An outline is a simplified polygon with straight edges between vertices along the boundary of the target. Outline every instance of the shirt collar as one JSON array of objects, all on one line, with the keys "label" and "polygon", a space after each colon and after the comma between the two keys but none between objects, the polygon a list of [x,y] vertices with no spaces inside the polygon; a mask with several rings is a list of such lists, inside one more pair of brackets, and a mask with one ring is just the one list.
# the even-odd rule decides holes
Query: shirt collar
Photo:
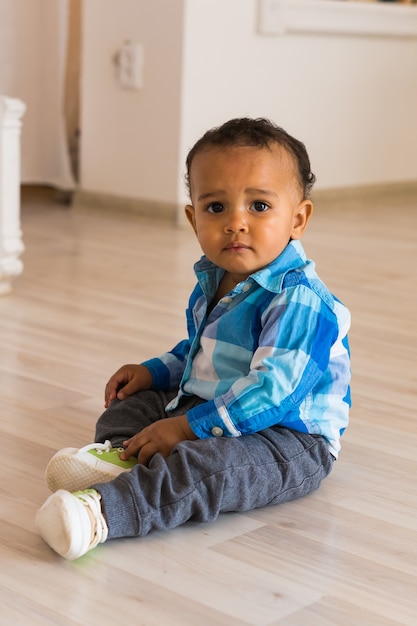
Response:
[{"label": "shirt collar", "polygon": [[[256,281],[259,285],[268,290],[277,293],[281,292],[284,279],[286,274],[291,271],[303,269],[308,262],[307,258],[300,240],[292,240],[278,257],[268,265],[250,275],[249,279]],[[204,255],[194,266],[195,273],[205,293],[213,293],[217,287],[225,271],[214,264]]]}]

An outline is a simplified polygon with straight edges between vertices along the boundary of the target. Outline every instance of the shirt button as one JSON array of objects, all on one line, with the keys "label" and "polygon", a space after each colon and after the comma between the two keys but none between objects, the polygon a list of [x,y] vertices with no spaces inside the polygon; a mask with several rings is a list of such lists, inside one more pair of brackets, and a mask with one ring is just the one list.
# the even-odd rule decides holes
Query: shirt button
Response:
[{"label": "shirt button", "polygon": [[214,437],[221,437],[223,434],[223,429],[217,426],[213,427],[211,432]]},{"label": "shirt button", "polygon": [[251,288],[251,284],[250,283],[246,283],[243,288],[244,293],[245,292],[247,291]]}]

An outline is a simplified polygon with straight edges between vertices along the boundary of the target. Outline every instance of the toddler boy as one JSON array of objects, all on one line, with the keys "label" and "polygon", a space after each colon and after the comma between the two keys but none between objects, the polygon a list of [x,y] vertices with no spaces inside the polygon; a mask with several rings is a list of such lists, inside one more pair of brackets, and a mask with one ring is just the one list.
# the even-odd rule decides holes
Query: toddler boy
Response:
[{"label": "toddler boy", "polygon": [[95,443],[80,449],[63,449],[50,460],[46,473],[48,485],[54,492],[37,513],[36,523],[43,538],[59,555],[74,560],[101,542],[111,538],[144,536],[153,531],[171,529],[190,520],[205,522],[215,520],[222,511],[245,511],[294,499],[312,493],[329,473],[340,449],[340,437],[348,423],[350,364],[347,334],[350,323],[349,312],[319,279],[313,262],[307,259],[300,241],[314,208],[309,195],[315,179],[304,144],[266,119],[234,119],[207,132],[192,148],[187,159],[187,181],[191,200],[184,210],[205,255],[195,265],[197,281],[187,309],[188,336],[170,351],[140,364],[122,366],[108,381],[105,391],[105,411],[96,425]]}]

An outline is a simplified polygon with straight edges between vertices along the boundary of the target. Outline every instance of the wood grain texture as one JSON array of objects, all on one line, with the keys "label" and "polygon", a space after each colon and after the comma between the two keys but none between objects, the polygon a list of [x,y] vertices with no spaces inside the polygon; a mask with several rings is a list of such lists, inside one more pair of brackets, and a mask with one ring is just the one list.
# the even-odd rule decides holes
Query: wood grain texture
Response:
[{"label": "wood grain texture", "polygon": [[148,626],[374,626],[415,625],[417,618],[417,270],[417,196],[416,191],[360,193],[318,203],[304,242],[308,255],[316,260],[319,274],[352,311],[351,343],[353,374],[351,423],[342,440],[342,453],[330,477],[314,495],[291,503],[247,513],[223,515],[215,524],[188,524],[169,533],[156,534],[143,539],[110,541],[72,564],[55,555],[36,534],[33,515],[48,495],[43,471],[54,451],[66,446],[80,446],[92,441],[95,422],[103,407],[104,383],[121,364],[149,358],[173,346],[185,333],[184,307],[194,280],[192,265],[201,253],[190,230],[128,214],[75,209],[54,203],[43,190],[31,190],[23,194],[24,271],[11,294],[0,299],[0,431],[2,450],[2,472],[0,510],[0,625],[70,625],[132,623]]}]

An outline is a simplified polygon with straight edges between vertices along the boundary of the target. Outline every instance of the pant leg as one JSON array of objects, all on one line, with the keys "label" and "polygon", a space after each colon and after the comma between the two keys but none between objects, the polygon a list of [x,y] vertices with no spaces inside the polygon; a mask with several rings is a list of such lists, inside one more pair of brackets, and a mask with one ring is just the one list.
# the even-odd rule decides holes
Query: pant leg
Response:
[{"label": "pant leg", "polygon": [[150,391],[141,391],[128,397],[122,401],[115,399],[98,420],[96,426],[95,443],[103,443],[107,440],[111,441],[113,447],[117,447],[121,446],[123,441],[135,435],[147,426],[156,421],[167,417],[165,409],[168,403],[176,394],[176,392]]},{"label": "pant leg", "polygon": [[306,495],[318,488],[322,480],[331,470],[333,459],[323,438],[276,427],[272,427],[258,433],[235,438],[212,438],[182,442],[175,447],[166,460],[159,453],[153,457],[148,467],[139,465],[108,483],[93,486],[101,493],[104,512],[109,526],[109,538],[133,536],[144,536],[153,531],[170,529],[179,526],[189,520],[207,522],[216,519],[221,512],[232,511],[245,511],[260,507],[277,504]]}]

